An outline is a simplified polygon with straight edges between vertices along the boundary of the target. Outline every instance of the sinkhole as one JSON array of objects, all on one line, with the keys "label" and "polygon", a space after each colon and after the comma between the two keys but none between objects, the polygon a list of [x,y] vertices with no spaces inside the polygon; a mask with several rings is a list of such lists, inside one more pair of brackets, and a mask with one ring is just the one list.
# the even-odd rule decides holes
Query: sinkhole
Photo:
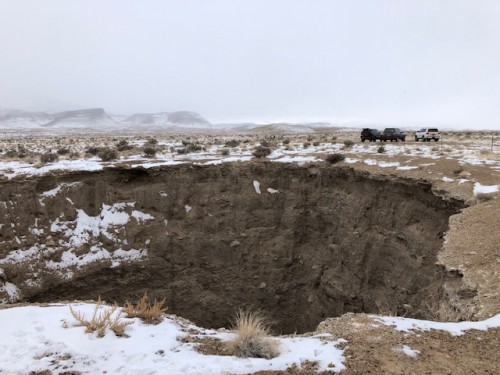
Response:
[{"label": "sinkhole", "polygon": [[[8,280],[20,288],[24,301],[37,302],[101,298],[110,302],[135,301],[147,292],[150,299],[166,299],[167,311],[189,319],[200,326],[211,328],[226,326],[239,308],[261,309],[274,323],[274,330],[283,333],[312,331],[321,320],[349,312],[379,313],[430,319],[443,297],[443,281],[448,275],[434,264],[451,216],[463,208],[463,202],[437,196],[428,182],[372,174],[324,164],[304,166],[259,162],[207,166],[181,165],[149,169],[112,169],[96,172],[58,174],[24,181],[2,182],[1,199],[14,204],[0,210],[5,224],[19,215],[19,226],[1,231],[0,262]],[[29,248],[40,252],[31,263],[10,263],[5,260],[10,251],[23,251]],[[82,217],[94,226],[81,230]],[[84,264],[71,264],[69,260],[91,260]],[[120,253],[141,255],[120,258]],[[126,212],[130,219],[117,222]],[[38,233],[33,235],[33,224],[36,220]]]}]

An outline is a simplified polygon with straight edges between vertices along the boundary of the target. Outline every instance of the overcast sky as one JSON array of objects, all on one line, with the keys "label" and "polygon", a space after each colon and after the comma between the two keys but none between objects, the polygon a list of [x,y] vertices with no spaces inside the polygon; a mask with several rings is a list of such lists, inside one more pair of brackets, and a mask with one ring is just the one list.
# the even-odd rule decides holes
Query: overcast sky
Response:
[{"label": "overcast sky", "polygon": [[500,129],[500,1],[496,0],[344,0],[180,0],[176,1],[154,0],[0,0],[0,107],[45,110],[52,111],[103,106],[110,113],[158,112],[163,111],[194,110],[212,122],[245,121],[330,121],[342,124],[364,124],[437,125],[450,127]]}]

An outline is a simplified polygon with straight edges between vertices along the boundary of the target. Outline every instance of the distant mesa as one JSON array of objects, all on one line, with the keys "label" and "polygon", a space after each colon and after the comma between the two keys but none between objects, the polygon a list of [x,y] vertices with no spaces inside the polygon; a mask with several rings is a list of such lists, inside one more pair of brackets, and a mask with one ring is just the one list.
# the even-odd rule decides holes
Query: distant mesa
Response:
[{"label": "distant mesa", "polygon": [[178,111],[176,112],[168,112],[150,113],[134,114],[126,119],[123,123],[131,125],[133,124],[140,125],[173,125],[196,128],[205,128],[209,129],[213,127],[213,125],[196,112],[184,111]]},{"label": "distant mesa", "polygon": [[66,111],[57,113],[51,115],[52,119],[53,120],[41,126],[46,127],[54,127],[61,128],[59,127],[78,128],[104,128],[117,125],[116,121],[111,118],[102,108],[93,108],[91,109],[86,109]]}]

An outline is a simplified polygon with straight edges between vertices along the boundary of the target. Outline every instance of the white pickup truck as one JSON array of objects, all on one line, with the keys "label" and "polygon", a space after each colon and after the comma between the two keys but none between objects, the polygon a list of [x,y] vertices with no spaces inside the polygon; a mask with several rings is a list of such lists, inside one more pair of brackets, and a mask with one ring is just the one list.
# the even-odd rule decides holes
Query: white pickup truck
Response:
[{"label": "white pickup truck", "polygon": [[414,133],[416,134],[415,135],[415,141],[419,141],[420,140],[425,141],[429,141],[433,140],[437,142],[441,137],[441,136],[437,128],[424,128]]}]

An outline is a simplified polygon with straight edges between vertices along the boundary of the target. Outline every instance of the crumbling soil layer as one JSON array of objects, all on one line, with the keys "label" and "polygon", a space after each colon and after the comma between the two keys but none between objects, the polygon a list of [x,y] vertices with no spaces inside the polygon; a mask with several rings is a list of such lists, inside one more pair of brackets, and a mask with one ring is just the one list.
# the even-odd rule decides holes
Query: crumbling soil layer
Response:
[{"label": "crumbling soil layer", "polygon": [[[459,274],[449,274],[435,264],[451,216],[464,207],[463,201],[434,195],[430,183],[388,176],[373,176],[366,172],[323,164],[304,166],[263,163],[232,164],[210,166],[182,165],[150,169],[118,169],[72,174],[56,174],[28,180],[1,182],[0,200],[7,203],[1,207],[0,260],[14,250],[25,250],[35,245],[45,250],[35,262],[22,266],[7,262],[2,265],[6,280],[19,288],[23,300],[34,302],[100,298],[109,301],[135,300],[147,291],[150,298],[167,298],[168,311],[189,319],[203,327],[226,327],[237,309],[249,307],[261,309],[273,319],[276,331],[285,333],[311,331],[326,317],[339,316],[347,312],[393,314],[422,318],[435,318],[439,307],[444,303],[443,283],[462,278]],[[100,234],[93,240],[111,252],[126,249],[143,249],[143,258],[117,263],[98,260],[81,267],[72,267],[69,273],[54,272],[53,264],[61,264],[66,250],[83,257],[93,250],[91,245],[76,248],[59,248],[61,231],[54,231],[54,222],[73,222],[81,210],[90,217],[98,217],[104,204],[110,206],[117,203],[125,203],[154,218],[145,222],[131,221],[115,232],[120,243]],[[56,194],[42,195],[63,186]]]}]

